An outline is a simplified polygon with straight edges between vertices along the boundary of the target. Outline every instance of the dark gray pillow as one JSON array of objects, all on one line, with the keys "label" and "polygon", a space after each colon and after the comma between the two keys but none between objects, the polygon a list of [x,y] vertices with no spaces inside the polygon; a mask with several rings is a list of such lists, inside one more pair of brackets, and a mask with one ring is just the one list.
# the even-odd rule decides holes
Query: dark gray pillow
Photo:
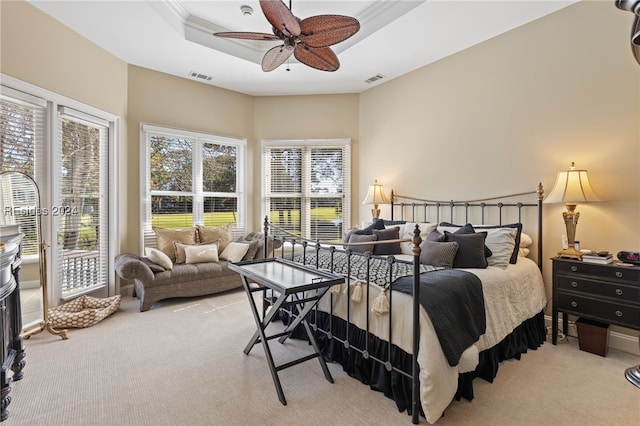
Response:
[{"label": "dark gray pillow", "polygon": [[153,272],[163,272],[167,270],[162,266],[152,261],[149,258],[143,257],[139,259],[144,262],[151,270]]},{"label": "dark gray pillow", "polygon": [[437,267],[451,268],[453,267],[454,259],[460,245],[456,241],[448,242],[437,242],[426,240],[420,244],[421,251],[420,258],[420,263]]},{"label": "dark gray pillow", "polygon": [[253,260],[255,260],[254,259],[259,248],[261,244],[261,240],[259,239],[249,240],[245,240],[245,239],[241,237],[236,241],[242,243],[249,244],[249,247],[245,255],[242,260],[244,261]]},{"label": "dark gray pillow", "polygon": [[348,243],[350,241],[350,237],[355,234],[362,235],[372,235],[374,230],[384,230],[385,228],[383,220],[376,219],[373,223],[366,227],[361,229],[357,228],[352,229],[348,232],[343,241],[344,243]]},{"label": "dark gray pillow", "polygon": [[[376,241],[376,235],[368,235],[352,234],[348,242],[349,243],[358,243],[371,242]],[[367,245],[362,245],[346,246],[354,252],[358,252],[365,253],[367,252],[372,253],[374,249],[374,244],[365,244]]]},{"label": "dark gray pillow", "polygon": [[[402,253],[401,252],[400,242],[395,243],[381,244],[376,244],[374,247],[373,254],[378,255],[390,255]],[[382,230],[373,230],[373,234],[377,237],[377,241],[395,240],[399,239],[399,227],[393,227]]]},{"label": "dark gray pillow", "polygon": [[445,238],[444,234],[443,234],[436,229],[435,229],[429,233],[426,238],[426,240],[434,242],[444,242]]},{"label": "dark gray pillow", "polygon": [[455,256],[453,264],[453,268],[487,268],[488,264],[485,254],[485,241],[487,233],[485,232],[478,232],[471,234],[463,234],[451,233],[445,230],[445,242],[457,242],[459,245],[458,250]]},{"label": "dark gray pillow", "polygon": [[[452,227],[458,227],[460,228],[453,233],[458,234],[467,234],[476,233],[475,229],[472,224],[468,223],[462,226],[453,224],[446,222],[441,222],[439,226]],[[485,244],[484,251],[485,257],[491,257],[493,253]]]}]

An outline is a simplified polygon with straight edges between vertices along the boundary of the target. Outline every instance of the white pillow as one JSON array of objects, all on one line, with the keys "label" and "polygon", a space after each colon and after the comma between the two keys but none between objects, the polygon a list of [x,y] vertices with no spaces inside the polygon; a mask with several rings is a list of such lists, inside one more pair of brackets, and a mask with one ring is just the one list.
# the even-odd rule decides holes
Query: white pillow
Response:
[{"label": "white pillow", "polygon": [[[402,227],[400,230],[400,239],[407,239],[405,238],[413,239],[416,224],[419,226],[421,240],[425,241],[430,232],[437,228],[437,223],[417,223],[408,222],[404,224],[404,232]],[[401,249],[401,253],[408,255],[413,255],[412,249],[413,247],[413,242],[400,242]]]},{"label": "white pillow", "polygon": [[250,245],[246,243],[232,242],[227,245],[223,251],[220,256],[221,259],[226,260],[230,262],[237,262],[241,261],[249,249]]},{"label": "white pillow", "polygon": [[212,244],[191,245],[184,247],[186,260],[185,263],[190,264],[200,263],[215,262],[219,262],[218,253],[218,246],[217,242]]},{"label": "white pillow", "polygon": [[162,266],[167,270],[172,270],[173,264],[169,256],[160,250],[155,248],[145,247],[145,256],[155,263]]},{"label": "white pillow", "polygon": [[510,262],[510,260],[515,248],[515,241],[518,230],[517,228],[487,228],[483,229],[476,229],[476,232],[487,232],[487,236],[485,240],[485,245],[492,251],[492,256],[488,257],[487,260],[489,266],[496,266],[506,268]]},{"label": "white pillow", "polygon": [[519,248],[526,248],[532,245],[533,243],[532,238],[527,234],[523,232],[522,231],[520,241]]}]

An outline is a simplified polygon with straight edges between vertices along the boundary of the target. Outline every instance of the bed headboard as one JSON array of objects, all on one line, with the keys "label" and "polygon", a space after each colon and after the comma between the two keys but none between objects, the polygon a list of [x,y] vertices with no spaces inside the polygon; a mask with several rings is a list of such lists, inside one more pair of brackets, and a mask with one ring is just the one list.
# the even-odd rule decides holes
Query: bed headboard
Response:
[{"label": "bed headboard", "polygon": [[539,183],[537,189],[533,191],[471,200],[449,201],[439,201],[401,195],[391,190],[391,221],[400,220],[412,222],[430,222],[435,223],[448,222],[462,225],[469,223],[483,225],[502,225],[512,223],[523,223],[523,231],[531,236],[537,249],[535,259],[540,269],[542,265],[542,216],[543,184]]}]

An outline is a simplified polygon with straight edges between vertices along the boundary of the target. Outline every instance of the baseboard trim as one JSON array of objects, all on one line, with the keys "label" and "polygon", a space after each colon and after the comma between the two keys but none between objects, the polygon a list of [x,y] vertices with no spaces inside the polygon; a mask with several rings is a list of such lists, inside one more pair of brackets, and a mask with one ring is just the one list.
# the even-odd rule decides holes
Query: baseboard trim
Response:
[{"label": "baseboard trim", "polygon": [[[640,344],[639,337],[609,330],[608,348],[619,350],[633,354],[640,357]],[[575,322],[569,320],[568,333],[570,337],[577,337],[577,331]],[[552,317],[545,315],[545,325],[549,331],[548,334],[551,334]],[[561,330],[562,328],[561,320],[558,320],[558,329]]]}]

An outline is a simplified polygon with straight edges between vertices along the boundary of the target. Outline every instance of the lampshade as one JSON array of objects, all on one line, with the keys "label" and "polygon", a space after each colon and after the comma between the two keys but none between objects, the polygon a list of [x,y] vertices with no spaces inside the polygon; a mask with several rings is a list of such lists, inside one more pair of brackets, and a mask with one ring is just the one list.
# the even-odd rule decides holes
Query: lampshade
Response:
[{"label": "lampshade", "polygon": [[389,201],[384,192],[383,186],[377,182],[377,179],[374,184],[370,185],[366,196],[362,203],[363,204],[375,204],[373,205],[382,204],[388,204]]},{"label": "lampshade", "polygon": [[546,203],[562,203],[569,204],[590,203],[601,202],[592,188],[587,175],[587,170],[576,170],[573,161],[569,170],[558,173],[554,186],[550,193],[545,200]]},{"label": "lampshade", "polygon": [[363,204],[373,204],[373,208],[371,210],[373,219],[378,219],[380,214],[380,210],[378,207],[379,204],[388,204],[389,200],[384,193],[383,186],[377,182],[377,179],[372,186],[370,185],[366,196],[362,203]]}]

